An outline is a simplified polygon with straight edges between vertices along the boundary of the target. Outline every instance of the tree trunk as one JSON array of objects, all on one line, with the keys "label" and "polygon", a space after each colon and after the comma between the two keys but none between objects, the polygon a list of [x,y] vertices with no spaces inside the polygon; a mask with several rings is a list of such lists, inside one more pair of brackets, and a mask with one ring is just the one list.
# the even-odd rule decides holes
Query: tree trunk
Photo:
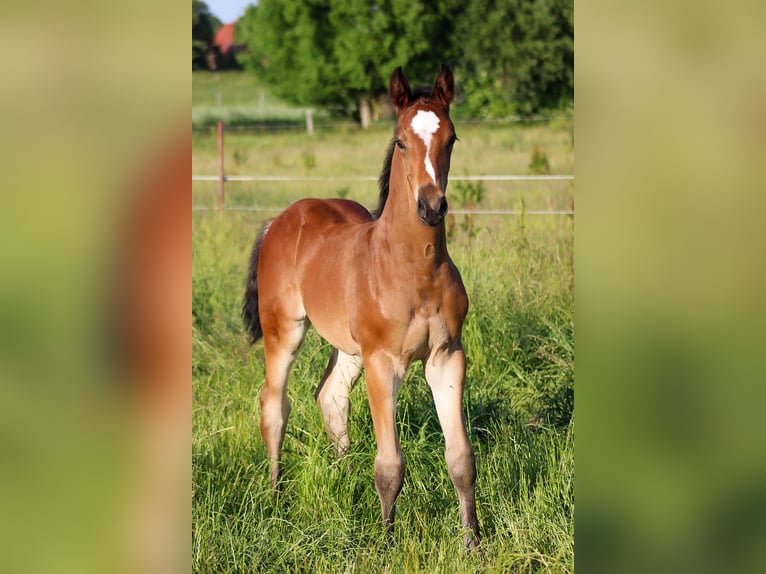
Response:
[{"label": "tree trunk", "polygon": [[365,96],[360,96],[359,101],[359,105],[360,121],[362,129],[366,129],[370,126],[371,120],[371,107],[370,102]]}]

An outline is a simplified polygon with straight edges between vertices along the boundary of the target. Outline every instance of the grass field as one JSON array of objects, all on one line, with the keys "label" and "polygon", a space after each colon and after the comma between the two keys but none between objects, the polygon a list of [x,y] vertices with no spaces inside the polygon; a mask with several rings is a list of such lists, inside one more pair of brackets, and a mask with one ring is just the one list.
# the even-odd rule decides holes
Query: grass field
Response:
[{"label": "grass field", "polygon": [[[229,124],[242,124],[259,126],[290,125],[303,125],[306,109],[290,106],[272,96],[267,89],[251,76],[243,72],[235,71],[212,72],[192,72],[192,125],[199,126],[213,125],[218,121],[223,121]],[[314,110],[314,115],[319,121],[328,115],[320,110]]]},{"label": "grass field", "polygon": [[[226,187],[226,205],[264,208],[285,206],[298,197],[349,197],[371,206],[376,205],[378,189],[376,181],[355,181],[343,178],[377,177],[381,169],[387,145],[391,137],[393,124],[387,123],[366,130],[343,128],[320,130],[312,137],[299,130],[277,130],[268,132],[226,131],[224,147],[224,162],[227,175],[338,178],[330,181],[284,182],[229,182]],[[528,175],[533,150],[537,147],[547,157],[551,174],[573,174],[574,162],[570,132],[572,120],[543,125],[521,126],[455,123],[459,139],[453,151],[451,176],[513,174]],[[573,184],[566,181],[504,182],[455,182],[450,184],[450,202],[453,207],[463,207],[472,191],[482,193],[481,208],[518,208],[522,202],[528,210],[570,209],[573,196]],[[193,133],[193,174],[214,176],[217,172],[217,153],[215,132],[211,130]],[[217,187],[214,182],[193,182],[193,205],[214,207]]]},{"label": "grass field", "polygon": [[[293,370],[288,392],[292,407],[283,456],[284,491],[274,504],[270,499],[266,455],[258,429],[258,394],[264,375],[262,347],[249,347],[239,316],[249,250],[260,222],[270,214],[258,212],[228,212],[220,217],[212,212],[193,212],[193,568],[198,572],[571,572],[574,568],[574,477],[573,220],[564,216],[453,216],[450,221],[450,252],[463,276],[471,306],[462,337],[469,361],[464,406],[477,461],[477,505],[483,540],[478,553],[463,553],[457,499],[443,459],[443,440],[421,364],[413,365],[398,397],[397,416],[406,464],[405,483],[397,504],[397,521],[393,548],[385,546],[373,478],[374,439],[363,377],[353,392],[350,431],[352,447],[347,459],[335,461],[313,395],[331,349],[311,330]],[[337,129],[308,136],[303,132],[226,133],[227,173],[259,175],[377,175],[390,134],[390,125],[367,130]],[[527,173],[533,146],[546,150],[551,173],[573,173],[571,125],[564,123],[529,126],[457,124],[460,140],[453,155],[452,173]],[[569,208],[573,190],[569,182],[496,184],[476,190],[477,184],[452,182],[448,194],[452,205],[472,202],[480,207]],[[376,184],[337,180],[295,184],[227,184],[227,205],[279,207],[303,196],[344,195],[375,207]],[[199,132],[193,139],[193,173],[215,174],[215,139],[209,132]],[[198,205],[214,205],[214,184],[195,183],[193,202]]]}]

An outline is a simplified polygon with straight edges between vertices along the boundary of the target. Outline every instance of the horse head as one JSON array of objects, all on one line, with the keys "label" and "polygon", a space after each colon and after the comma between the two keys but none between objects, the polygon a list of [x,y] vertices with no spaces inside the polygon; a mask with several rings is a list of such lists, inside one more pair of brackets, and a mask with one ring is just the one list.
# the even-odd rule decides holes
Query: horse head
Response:
[{"label": "horse head", "polygon": [[434,227],[443,221],[448,209],[446,193],[452,148],[457,139],[453,123],[449,117],[449,108],[454,96],[454,82],[451,70],[443,65],[432,90],[417,90],[414,94],[399,66],[390,77],[390,96],[398,117],[394,138],[395,146],[394,153],[401,156],[408,185],[418,217],[423,224]]}]

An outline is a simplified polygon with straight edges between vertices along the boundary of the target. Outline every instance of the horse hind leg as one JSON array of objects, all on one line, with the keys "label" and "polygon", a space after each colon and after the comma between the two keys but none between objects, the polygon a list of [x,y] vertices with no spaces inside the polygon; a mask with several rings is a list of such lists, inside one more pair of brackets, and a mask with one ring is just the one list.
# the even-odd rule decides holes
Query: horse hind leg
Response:
[{"label": "horse hind leg", "polygon": [[359,358],[334,349],[324,374],[316,390],[315,397],[323,418],[326,431],[334,447],[336,456],[340,457],[348,451],[350,444],[348,433],[348,420],[350,408],[349,394],[360,377],[361,371],[361,362]]},{"label": "horse hind leg", "polygon": [[284,441],[286,425],[290,412],[290,405],[286,391],[287,382],[290,370],[305,337],[308,327],[307,318],[293,319],[285,318],[277,319],[273,314],[265,315],[266,320],[263,325],[266,372],[265,382],[260,394],[261,417],[260,428],[270,462],[270,475],[272,488],[276,489],[280,474],[280,465],[282,446]]}]

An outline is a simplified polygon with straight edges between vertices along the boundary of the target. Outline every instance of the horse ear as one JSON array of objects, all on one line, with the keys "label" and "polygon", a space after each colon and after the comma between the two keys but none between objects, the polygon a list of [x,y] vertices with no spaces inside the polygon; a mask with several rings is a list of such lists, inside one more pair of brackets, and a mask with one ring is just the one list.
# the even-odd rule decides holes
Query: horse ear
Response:
[{"label": "horse ear", "polygon": [[409,84],[400,67],[397,67],[394,71],[390,79],[389,86],[390,95],[392,102],[396,108],[398,114],[412,101],[413,97]]},{"label": "horse ear", "polygon": [[435,100],[443,106],[443,107],[448,108],[454,97],[454,79],[451,70],[448,66],[443,64],[440,72],[436,80],[433,92]]}]

